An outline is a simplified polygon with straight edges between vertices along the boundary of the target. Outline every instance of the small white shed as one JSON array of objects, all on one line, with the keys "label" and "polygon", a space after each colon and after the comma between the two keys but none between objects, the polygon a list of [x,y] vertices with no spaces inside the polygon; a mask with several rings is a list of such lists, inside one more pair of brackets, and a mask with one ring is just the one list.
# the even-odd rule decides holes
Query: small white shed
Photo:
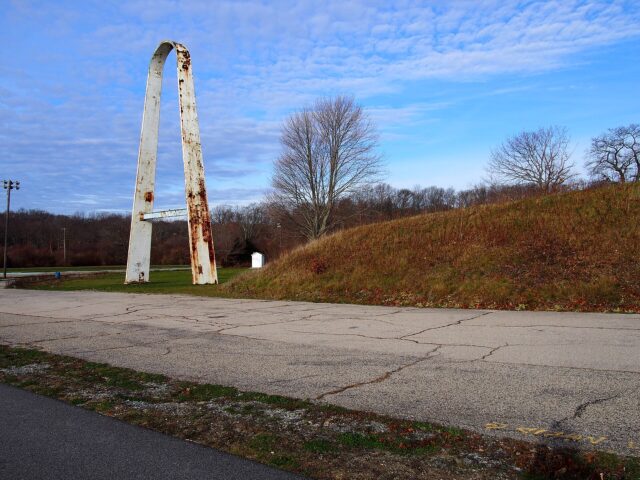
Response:
[{"label": "small white shed", "polygon": [[258,252],[254,252],[251,256],[252,262],[252,268],[261,268],[264,266],[265,260],[265,256],[262,254]]}]

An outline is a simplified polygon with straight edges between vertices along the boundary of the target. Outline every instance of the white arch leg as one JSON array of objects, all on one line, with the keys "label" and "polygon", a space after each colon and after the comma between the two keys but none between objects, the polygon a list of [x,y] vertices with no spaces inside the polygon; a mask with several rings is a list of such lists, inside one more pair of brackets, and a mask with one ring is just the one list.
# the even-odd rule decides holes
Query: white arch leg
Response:
[{"label": "white arch leg", "polygon": [[149,278],[152,223],[144,220],[143,216],[152,212],[153,207],[157,156],[158,134],[163,67],[168,53],[175,47],[177,56],[178,83],[185,182],[185,189],[187,204],[192,280],[194,284],[218,283],[213,242],[204,175],[204,172],[190,56],[188,50],[183,45],[173,42],[167,41],[160,43],[151,60],[148,74],[136,179],[125,283],[148,282]]},{"label": "white arch leg", "polygon": [[218,283],[210,215],[205,182],[204,171],[194,86],[190,55],[187,49],[182,44],[175,44],[177,57],[178,79],[183,158],[185,177],[185,190],[187,203],[192,279],[194,284],[205,284]]}]

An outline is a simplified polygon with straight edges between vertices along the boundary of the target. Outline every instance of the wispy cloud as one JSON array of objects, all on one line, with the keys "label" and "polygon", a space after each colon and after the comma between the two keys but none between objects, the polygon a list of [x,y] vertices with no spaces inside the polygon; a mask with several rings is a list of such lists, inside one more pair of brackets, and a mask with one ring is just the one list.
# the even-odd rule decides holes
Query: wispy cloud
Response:
[{"label": "wispy cloud", "polygon": [[[488,82],[484,95],[507,95],[514,89],[492,86],[490,80],[505,75],[540,74],[587,62],[590,50],[639,38],[640,6],[637,2],[586,0],[525,1],[387,2],[352,1],[298,2],[133,0],[121,5],[98,2],[75,3],[14,1],[6,5],[0,27],[5,59],[13,58],[0,67],[0,160],[2,175],[22,176],[35,192],[24,205],[57,210],[128,208],[132,190],[148,57],[161,38],[174,38],[187,44],[192,51],[204,150],[210,189],[226,203],[254,201],[268,187],[271,161],[277,156],[279,123],[286,114],[322,95],[353,93],[368,105],[372,116],[380,126],[385,141],[399,141],[463,100],[460,94],[437,99],[418,94],[430,82]],[[157,183],[164,188],[169,202],[180,202],[180,158],[173,58],[166,70]]]}]

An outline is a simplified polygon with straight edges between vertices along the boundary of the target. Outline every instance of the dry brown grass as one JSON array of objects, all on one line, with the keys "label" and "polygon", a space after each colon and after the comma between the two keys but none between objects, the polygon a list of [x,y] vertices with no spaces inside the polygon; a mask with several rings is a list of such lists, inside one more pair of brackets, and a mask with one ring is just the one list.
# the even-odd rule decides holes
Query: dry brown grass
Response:
[{"label": "dry brown grass", "polygon": [[243,274],[223,287],[229,294],[264,298],[413,306],[518,309],[640,312],[640,185],[628,184],[547,196],[496,205],[488,205],[418,216],[346,230],[299,248],[260,271]]}]

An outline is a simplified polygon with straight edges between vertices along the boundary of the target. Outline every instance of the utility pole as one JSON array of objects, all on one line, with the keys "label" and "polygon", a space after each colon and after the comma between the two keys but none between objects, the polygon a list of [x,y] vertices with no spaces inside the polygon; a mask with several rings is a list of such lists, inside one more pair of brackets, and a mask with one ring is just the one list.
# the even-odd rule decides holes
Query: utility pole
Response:
[{"label": "utility pole", "polygon": [[282,255],[281,254],[282,246],[282,235],[281,224],[278,222],[276,226],[278,232],[279,240],[279,247],[278,256]]},{"label": "utility pole", "polygon": [[8,231],[9,218],[10,206],[10,202],[11,190],[14,189],[19,190],[20,186],[20,182],[11,180],[4,180],[3,183],[4,189],[8,190],[7,191],[7,204],[5,216],[4,248],[3,276],[3,278],[7,279],[7,253]]},{"label": "utility pole", "polygon": [[63,266],[66,266],[66,228],[64,227],[62,228],[63,234]]}]

